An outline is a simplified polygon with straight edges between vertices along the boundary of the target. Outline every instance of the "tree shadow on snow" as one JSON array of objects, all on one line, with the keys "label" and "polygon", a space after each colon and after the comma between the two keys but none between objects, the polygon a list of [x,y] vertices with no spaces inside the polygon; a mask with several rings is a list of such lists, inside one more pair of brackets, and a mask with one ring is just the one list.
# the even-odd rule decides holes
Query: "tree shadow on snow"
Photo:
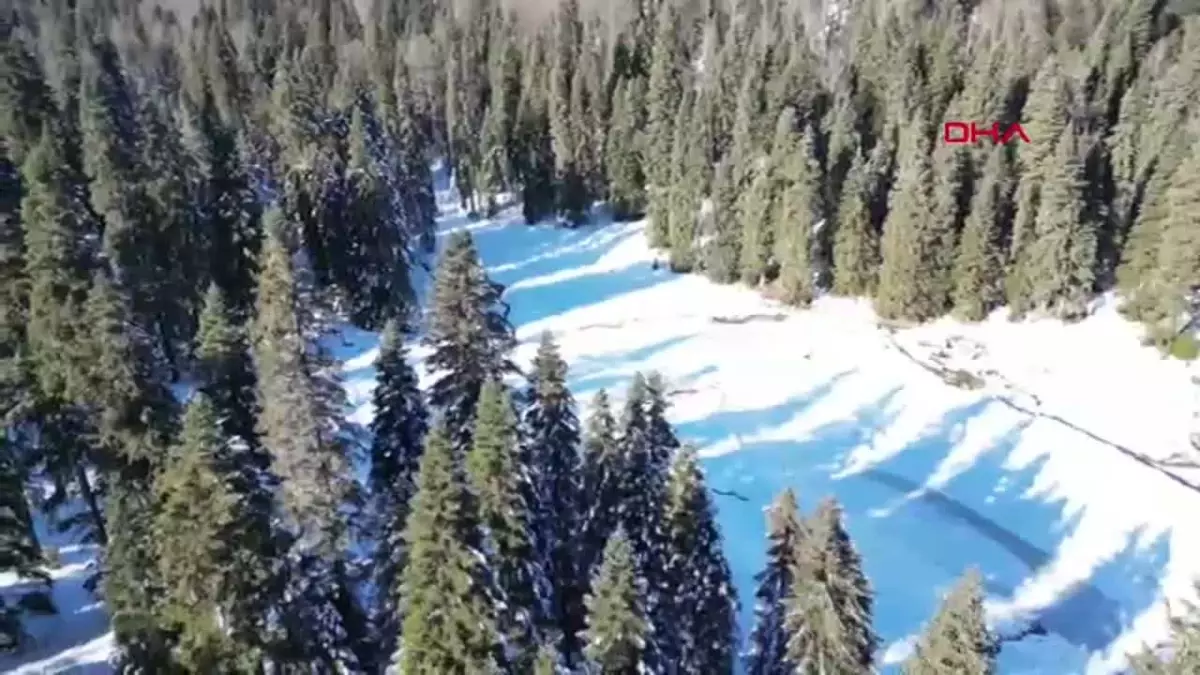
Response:
[{"label": "tree shadow on snow", "polygon": [[[694,339],[698,334],[690,333],[682,335],[673,335],[658,341],[630,349],[591,356],[583,356],[572,361],[570,374],[572,385],[581,385],[617,371],[627,374],[622,377],[631,377],[632,373],[642,370],[649,370],[649,364],[659,355]],[[605,389],[612,386],[605,384]]]},{"label": "tree shadow on snow", "polygon": [[[822,425],[802,439],[746,442],[739,451],[705,459],[709,484],[715,489],[735,489],[749,501],[718,499],[719,516],[734,576],[741,595],[743,633],[748,633],[753,612],[754,575],[764,563],[765,535],[764,509],[783,488],[794,488],[805,512],[827,495],[836,496],[845,509],[846,522],[876,593],[875,625],[885,645],[918,632],[936,609],[942,593],[968,568],[977,566],[985,577],[989,596],[1012,596],[1022,583],[1051,565],[1064,540],[1074,531],[1077,522],[1064,518],[1064,503],[1030,493],[1045,459],[1017,466],[1008,459],[1022,438],[1023,425],[1012,428],[936,488],[924,485],[960,441],[965,424],[992,405],[986,400],[952,410],[901,451],[846,476],[836,475],[852,452],[889,427],[898,413],[892,409],[899,390],[894,390],[862,407],[848,419]],[[1089,653],[1104,650],[1157,596],[1158,579],[1169,557],[1165,538],[1143,543],[1135,532],[1122,550],[1099,562],[1089,576],[1026,618]],[[832,391],[845,373],[790,401],[762,410],[726,412],[679,427],[682,439],[710,443],[724,437],[741,437],[784,424]]]},{"label": "tree shadow on snow", "polygon": [[589,307],[623,295],[647,289],[669,280],[673,276],[665,270],[653,270],[648,263],[636,263],[620,269],[596,273],[587,273],[536,286],[525,286],[509,289],[503,297],[512,309],[510,319],[514,325],[520,326],[568,312],[585,312]]}]

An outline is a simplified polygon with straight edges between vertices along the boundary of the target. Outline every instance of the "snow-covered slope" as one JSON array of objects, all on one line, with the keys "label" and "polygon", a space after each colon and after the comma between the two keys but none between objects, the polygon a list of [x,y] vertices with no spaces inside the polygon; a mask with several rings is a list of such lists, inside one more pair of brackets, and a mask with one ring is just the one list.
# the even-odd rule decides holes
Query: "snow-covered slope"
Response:
[{"label": "snow-covered slope", "polygon": [[[893,665],[905,656],[910,639],[934,610],[940,592],[970,566],[980,567],[987,581],[991,614],[1004,637],[1002,674],[1116,673],[1124,653],[1163,636],[1163,600],[1188,595],[1200,564],[1199,476],[1167,472],[1157,461],[1187,452],[1195,388],[1185,367],[1138,345],[1137,329],[1121,320],[1107,303],[1092,318],[1071,327],[1052,322],[1011,324],[999,318],[971,327],[948,322],[895,331],[878,326],[866,304],[824,298],[806,312],[784,309],[745,288],[715,286],[696,276],[679,276],[654,268],[641,223],[562,230],[522,225],[514,214],[472,224],[446,203],[445,232],[470,227],[491,274],[505,285],[521,344],[517,360],[527,364],[542,330],[553,331],[572,367],[572,385],[581,402],[602,387],[620,395],[632,372],[659,369],[672,384],[673,418],[682,437],[701,446],[747,620],[752,577],[763,561],[764,507],[779,490],[796,487],[805,509],[830,493],[841,501],[877,594],[875,623],[885,643],[882,660]],[[370,420],[373,336],[353,333],[344,345],[347,381],[358,422]],[[19,673],[63,672],[42,654]],[[69,634],[76,605],[55,621]]]}]

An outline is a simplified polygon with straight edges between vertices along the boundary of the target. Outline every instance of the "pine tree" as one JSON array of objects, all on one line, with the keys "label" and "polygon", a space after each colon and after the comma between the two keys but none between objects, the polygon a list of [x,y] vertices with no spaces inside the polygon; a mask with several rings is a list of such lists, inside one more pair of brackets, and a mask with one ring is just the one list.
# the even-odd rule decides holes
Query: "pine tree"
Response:
[{"label": "pine tree", "polygon": [[386,326],[380,340],[380,350],[375,366],[377,380],[373,395],[374,414],[370,424],[371,437],[369,481],[376,546],[374,565],[375,587],[380,590],[375,610],[374,623],[381,642],[380,654],[387,659],[395,650],[401,622],[395,598],[388,589],[394,588],[403,571],[407,554],[403,534],[411,500],[416,491],[415,483],[428,422],[428,417],[417,376],[408,361],[401,324],[393,318]]},{"label": "pine tree", "polygon": [[[196,377],[200,384],[199,388],[208,398],[215,409],[226,438],[236,439],[252,450],[257,450],[259,445],[255,429],[258,413],[253,366],[247,338],[242,327],[237,324],[223,293],[217,285],[212,284],[207,291],[196,337]],[[270,458],[260,454],[253,461],[255,469],[265,470]]]},{"label": "pine tree", "polygon": [[1054,154],[1046,159],[1040,174],[1039,200],[1036,220],[1029,241],[1019,249],[1015,263],[1013,292],[1009,293],[1009,300],[1017,316],[1027,311],[1044,311],[1063,319],[1078,319],[1086,314],[1088,301],[1093,290],[1097,240],[1093,224],[1084,212],[1082,167],[1079,161],[1075,134],[1068,130],[1059,140]]},{"label": "pine tree", "polygon": [[229,578],[238,561],[231,548],[229,537],[237,523],[238,498],[225,481],[219,465],[219,457],[226,442],[220,427],[217,409],[203,394],[198,394],[188,405],[180,438],[163,472],[156,481],[156,496],[159,505],[154,519],[154,539],[157,549],[158,570],[165,592],[162,611],[163,619],[179,641],[172,655],[187,672],[253,673],[257,655],[222,623],[232,608],[229,595],[234,586]]},{"label": "pine tree", "polygon": [[774,177],[769,163],[763,158],[751,155],[746,158],[753,168],[742,168],[744,172],[752,177],[748,187],[737,199],[737,225],[740,231],[739,260],[740,277],[743,283],[757,287],[767,272],[773,245],[767,220],[775,207]]},{"label": "pine tree", "polygon": [[[647,113],[645,146],[647,150],[646,173],[651,189],[655,191],[666,189],[670,182],[674,127],[674,122],[683,91],[681,81],[681,48],[679,44],[679,18],[672,3],[659,3],[653,34],[653,45],[650,60],[646,107]],[[657,239],[652,232],[651,245],[658,247],[665,245],[666,230],[654,230],[664,236]]]},{"label": "pine tree", "polygon": [[793,570],[793,579],[785,625],[790,635],[786,655],[801,674],[831,672],[864,674],[872,672],[874,653],[878,640],[871,626],[873,601],[870,588],[861,568],[861,560],[843,526],[841,506],[828,499],[817,508],[798,564]]},{"label": "pine tree", "polygon": [[[481,165],[478,171],[480,186],[483,191],[486,217],[493,217],[497,210],[496,196],[507,187],[505,171],[507,148],[505,136],[506,119],[503,101],[494,100],[499,94],[494,93],[492,102],[485,111],[481,142]],[[499,87],[495,87],[494,92],[502,91]]]},{"label": "pine tree", "polygon": [[919,117],[907,127],[904,135],[896,186],[892,194],[881,241],[881,263],[875,301],[876,311],[885,319],[899,319],[921,321],[937,317],[944,311],[947,301],[942,280],[949,271],[941,269],[937,249],[944,244],[942,225],[932,223],[930,216],[933,210],[933,175],[924,118]]},{"label": "pine tree", "polygon": [[903,666],[904,675],[991,675],[996,672],[995,658],[998,648],[985,623],[982,583],[979,573],[971,569],[944,599],[937,613],[916,646],[914,654]]},{"label": "pine tree", "polygon": [[239,150],[237,133],[221,119],[211,90],[205,87],[200,104],[191,121],[192,132],[189,144],[196,159],[203,184],[199,208],[205,237],[203,247],[208,259],[208,276],[223,292],[234,316],[240,321],[248,320],[253,309],[255,276],[257,272],[256,259],[261,248],[261,208],[250,183],[250,177]]},{"label": "pine tree", "polygon": [[487,593],[485,571],[478,555],[480,548],[478,522],[467,487],[454,459],[454,450],[444,429],[436,425],[427,436],[417,481],[417,493],[413,500],[404,538],[408,547],[408,559],[399,588],[393,589],[404,611],[400,645],[392,663],[402,672],[418,675],[440,675],[446,673],[498,674],[503,672],[499,658],[500,633],[497,627],[493,604]]},{"label": "pine tree", "polygon": [[961,237],[953,274],[952,300],[955,314],[964,320],[979,321],[1003,301],[1004,261],[1002,219],[1006,204],[1008,181],[1006,150],[1001,145],[992,150],[978,182]]},{"label": "pine tree", "polygon": [[764,568],[756,576],[757,583],[755,617],[745,664],[747,675],[789,675],[797,671],[796,666],[788,657],[787,648],[792,635],[787,628],[786,617],[788,598],[795,582],[795,573],[800,563],[802,541],[805,534],[794,491],[788,489],[778,495],[768,510],[768,537],[767,560]]},{"label": "pine tree", "polygon": [[502,633],[512,667],[518,672],[526,672],[532,668],[538,642],[536,628],[541,618],[546,583],[534,536],[535,513],[526,496],[524,469],[520,460],[520,441],[514,409],[510,397],[500,384],[490,380],[481,389],[475,423],[473,446],[466,458],[468,480],[477,503],[479,523],[486,534],[484,544],[490,573],[497,592],[497,627]]},{"label": "pine tree", "polygon": [[567,665],[575,664],[579,656],[578,633],[582,628],[584,616],[582,598],[586,577],[577,566],[581,541],[583,491],[580,449],[580,429],[573,398],[567,386],[567,366],[550,334],[545,333],[533,360],[528,389],[524,397],[525,463],[531,473],[532,484],[534,525],[540,558],[549,580],[548,621],[560,638],[559,651]]},{"label": "pine tree", "polygon": [[428,389],[430,407],[440,418],[458,452],[464,452],[470,444],[472,422],[480,390],[487,380],[502,381],[505,375],[517,371],[508,356],[515,345],[513,330],[507,319],[507,307],[502,304],[503,287],[487,278],[470,235],[464,231],[452,235],[439,264],[434,287],[429,329],[422,342],[433,350],[426,362],[427,370],[436,377]]},{"label": "pine tree", "polygon": [[736,214],[736,202],[740,191],[734,180],[735,169],[729,157],[719,160],[714,172],[710,211],[706,218],[704,257],[705,272],[709,279],[717,283],[731,283],[739,277],[740,239]]},{"label": "pine tree", "polygon": [[29,286],[26,274],[25,251],[20,211],[21,193],[20,175],[4,151],[0,148],[0,302],[6,309],[0,316],[0,406],[8,411],[8,424],[21,417],[32,402],[35,386],[31,376],[26,333],[28,324]]},{"label": "pine tree", "polygon": [[60,142],[51,128],[46,126],[37,145],[31,150],[22,167],[22,197],[20,208],[24,232],[25,274],[29,285],[28,338],[30,358],[41,390],[47,398],[66,397],[70,381],[79,379],[85,366],[81,364],[85,330],[80,320],[87,295],[92,259],[85,243],[95,234],[81,203],[75,200],[63,168],[66,162]]},{"label": "pine tree", "polygon": [[146,309],[155,337],[163,350],[168,365],[175,371],[186,361],[189,340],[196,330],[196,319],[203,299],[206,262],[204,258],[205,249],[195,202],[198,190],[190,183],[190,162],[178,130],[164,101],[149,97],[140,97],[138,117],[144,138],[138,159],[145,176],[144,220],[151,224],[155,249],[149,253],[143,253],[150,261],[153,285],[148,288],[152,302]]},{"label": "pine tree", "polygon": [[[657,373],[647,377],[637,374],[629,389],[622,418],[619,446],[621,459],[619,526],[630,540],[638,573],[651,590],[660,588],[666,574],[668,555],[662,505],[666,500],[670,464],[679,442],[666,419],[665,385]],[[646,598],[645,610],[658,635],[668,630],[669,618],[665,612],[664,598],[653,594]],[[651,645],[647,647],[647,658],[657,664],[660,657],[657,646]]]},{"label": "pine tree", "polygon": [[172,642],[161,616],[164,590],[158,571],[154,541],[154,505],[150,497],[150,484],[125,474],[111,481],[105,504],[107,542],[104,553],[104,571],[102,591],[117,646],[117,672],[126,675],[135,675],[170,672],[174,659],[171,654]]},{"label": "pine tree", "polygon": [[1189,303],[1200,275],[1196,261],[1200,247],[1200,239],[1197,235],[1196,207],[1200,200],[1200,191],[1187,176],[1194,175],[1200,165],[1200,141],[1194,141],[1186,158],[1173,173],[1164,191],[1162,217],[1158,225],[1157,250],[1154,256],[1155,264],[1151,270],[1142,275],[1142,281],[1131,295],[1131,303],[1141,308],[1140,318],[1151,325],[1151,338],[1167,343],[1185,329],[1191,318]]},{"label": "pine tree", "polygon": [[624,487],[621,482],[624,474],[624,463],[617,437],[617,424],[607,392],[601,388],[594,396],[590,405],[582,447],[582,492],[589,497],[581,503],[579,570],[582,577],[589,578],[601,560],[606,542],[618,526]]},{"label": "pine tree", "polygon": [[275,495],[279,480],[271,468],[271,457],[262,446],[256,429],[258,410],[255,375],[244,328],[233,323],[232,311],[216,284],[209,286],[201,316],[195,352],[199,395],[203,400],[202,413],[210,408],[219,432],[220,446],[213,451],[211,468],[237,505],[232,514],[233,521],[222,529],[226,570],[222,591],[228,603],[224,613],[231,633],[256,636],[251,648],[266,649],[268,637],[260,630],[269,611],[280,604],[279,571],[281,545],[274,524],[277,514]]},{"label": "pine tree", "polygon": [[636,219],[646,211],[646,193],[642,151],[638,141],[639,121],[636,116],[636,97],[640,95],[637,80],[622,80],[614,94],[614,107],[611,127],[607,135],[605,165],[607,170],[610,195],[614,218],[619,221]]},{"label": "pine tree", "polygon": [[668,632],[663,638],[665,660],[685,673],[732,673],[736,654],[737,601],[728,563],[722,550],[722,540],[716,524],[714,511],[694,447],[685,447],[676,457],[672,467],[664,515],[667,560],[662,593],[667,600]]},{"label": "pine tree", "polygon": [[170,638],[161,620],[163,589],[153,537],[154,507],[152,478],[162,464],[175,424],[175,403],[154,365],[152,347],[134,323],[124,291],[101,270],[95,276],[84,309],[84,322],[91,330],[83,355],[90,367],[79,385],[75,398],[90,407],[94,415],[106,490],[104,511],[106,540],[102,593],[111,615],[117,649],[118,673],[162,672],[169,660]]},{"label": "pine tree", "polygon": [[313,333],[320,331],[308,315],[313,309],[296,277],[286,238],[285,224],[276,211],[268,215],[268,232],[258,284],[258,302],[252,333],[260,410],[257,430],[281,480],[283,507],[303,545],[331,553],[345,533],[345,523],[339,508],[352,495],[352,482],[345,440],[340,437],[341,417],[340,385],[328,381],[329,365],[314,357]]},{"label": "pine tree", "polygon": [[[1052,54],[1040,68],[1031,86],[1029,96],[1022,112],[1022,124],[1033,143],[1021,146],[1017,159],[1020,180],[1014,200],[1015,206],[1008,256],[1010,269],[1006,281],[1006,295],[1011,310],[1018,316],[1034,306],[1029,297],[1031,285],[1026,267],[1029,257],[1025,250],[1027,245],[1036,240],[1036,224],[1042,198],[1042,189],[1056,163],[1055,157],[1067,127],[1069,96],[1059,56]],[[1049,206],[1052,211],[1061,208],[1062,204]]]},{"label": "pine tree", "polygon": [[773,217],[775,233],[773,258],[779,266],[779,284],[783,302],[797,306],[808,306],[814,297],[813,230],[821,224],[820,181],[820,167],[814,156],[812,133],[808,131],[802,136],[795,131],[794,112],[789,107],[781,114],[777,128],[772,161],[778,169],[778,178],[781,190]]},{"label": "pine tree", "polygon": [[833,247],[834,272],[833,289],[837,294],[849,296],[869,295],[875,291],[879,264],[878,236],[872,221],[870,190],[872,186],[867,164],[856,154],[844,184],[837,212],[837,224]]},{"label": "pine tree", "polygon": [[631,543],[622,530],[616,530],[605,546],[603,560],[593,579],[587,602],[588,615],[584,653],[597,673],[604,675],[635,675],[649,671],[645,651],[652,628],[646,618],[642,600],[644,589],[640,586]]}]

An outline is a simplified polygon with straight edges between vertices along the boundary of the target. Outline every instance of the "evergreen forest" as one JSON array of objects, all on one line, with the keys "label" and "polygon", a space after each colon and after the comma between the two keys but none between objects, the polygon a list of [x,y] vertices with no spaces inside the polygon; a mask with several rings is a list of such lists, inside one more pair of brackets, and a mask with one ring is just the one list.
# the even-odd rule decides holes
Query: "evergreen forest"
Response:
[{"label": "evergreen forest", "polygon": [[[908,325],[948,315],[975,322],[1004,307],[1011,316],[1080,320],[1110,291],[1151,342],[1179,358],[1196,358],[1200,291],[1200,2],[1178,0],[6,0],[0,15],[0,570],[21,576],[23,594],[0,596],[0,650],[23,650],[27,618],[56,610],[48,592],[53,553],[40,539],[34,515],[103,552],[90,583],[112,619],[118,674],[344,674],[865,675],[879,668],[870,583],[834,499],[802,514],[796,494],[782,492],[768,512],[767,563],[739,603],[698,452],[668,424],[668,385],[651,372],[579,406],[567,386],[568,365],[549,334],[528,367],[516,363],[503,286],[489,279],[469,233],[448,235],[437,253],[435,174],[452,176],[463,209],[486,218],[513,204],[532,228],[648,218],[647,233],[671,270],[749,286],[798,308],[825,294],[870,298],[882,321]],[[902,666],[907,675],[991,675],[1002,643],[987,627],[980,575],[965,571]],[[382,334],[370,425],[351,423],[335,345],[346,326]],[[1200,613],[1182,607],[1171,644],[1135,657],[1138,674],[1200,672]],[[1031,142],[945,144],[946,120],[1022,125]],[[434,272],[427,307],[419,304],[418,279]],[[744,602],[754,603],[753,625],[737,626]],[[409,351],[417,344],[429,352],[420,374]]]}]

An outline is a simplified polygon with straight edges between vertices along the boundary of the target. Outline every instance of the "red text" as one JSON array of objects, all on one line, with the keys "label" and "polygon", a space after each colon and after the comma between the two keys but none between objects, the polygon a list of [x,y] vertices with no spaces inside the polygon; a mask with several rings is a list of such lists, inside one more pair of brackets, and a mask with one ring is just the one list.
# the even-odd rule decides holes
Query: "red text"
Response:
[{"label": "red text", "polygon": [[981,137],[987,137],[995,144],[1006,144],[1018,137],[1025,143],[1031,143],[1030,139],[1019,123],[1013,124],[1002,132],[1000,123],[992,123],[990,127],[981,126],[974,122],[951,121],[944,124],[943,133],[943,141],[949,144],[976,144]]}]

